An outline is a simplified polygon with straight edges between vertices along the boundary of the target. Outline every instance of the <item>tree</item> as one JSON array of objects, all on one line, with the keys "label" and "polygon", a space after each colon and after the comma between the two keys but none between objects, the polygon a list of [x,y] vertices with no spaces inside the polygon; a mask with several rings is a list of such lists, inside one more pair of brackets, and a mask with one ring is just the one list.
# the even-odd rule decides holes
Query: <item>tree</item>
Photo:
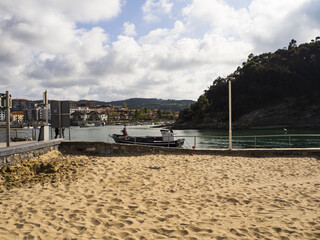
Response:
[{"label": "tree", "polygon": [[142,114],[141,113],[139,109],[136,109],[134,115],[135,120],[136,119],[140,119]]},{"label": "tree", "polygon": [[163,118],[163,115],[161,110],[159,109],[157,112],[158,118],[161,119]]},{"label": "tree", "polygon": [[297,43],[296,45],[297,41],[293,39],[292,39],[289,44],[288,49],[289,50],[290,50],[297,47]]},{"label": "tree", "polygon": [[127,110],[128,109],[127,104],[126,102],[123,102],[123,107]]},{"label": "tree", "polygon": [[248,60],[249,61],[251,61],[253,59],[254,55],[252,52],[250,55],[249,53]]}]

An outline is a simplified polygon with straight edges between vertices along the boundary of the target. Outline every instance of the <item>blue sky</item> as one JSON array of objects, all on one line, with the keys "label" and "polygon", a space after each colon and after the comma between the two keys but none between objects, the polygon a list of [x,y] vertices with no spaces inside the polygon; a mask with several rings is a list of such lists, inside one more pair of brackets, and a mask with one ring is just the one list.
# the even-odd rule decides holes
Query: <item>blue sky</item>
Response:
[{"label": "blue sky", "polygon": [[98,26],[102,28],[110,34],[110,41],[116,41],[118,36],[123,33],[123,23],[126,22],[134,23],[135,25],[137,35],[132,37],[137,39],[141,36],[147,35],[151,30],[159,28],[173,28],[175,21],[179,20],[182,17],[181,10],[189,1],[175,1],[170,15],[163,16],[157,21],[148,22],[143,20],[144,15],[142,9],[143,5],[145,4],[145,0],[137,0],[133,1],[125,1],[122,8],[120,13],[117,17],[112,19],[109,21],[105,21],[89,23],[82,23],[78,22],[77,25],[80,28],[84,28],[89,29]]},{"label": "blue sky", "polygon": [[67,0],[39,0],[12,0],[0,2],[0,92],[10,90],[14,98],[40,99],[43,91],[47,88],[50,99],[87,99],[107,101],[139,97],[153,97],[165,99],[197,99],[218,76],[224,77],[231,73],[246,60],[250,53],[257,54],[274,51],[287,46],[291,39],[296,39],[299,44],[309,41],[320,35],[320,0],[190,0]]}]

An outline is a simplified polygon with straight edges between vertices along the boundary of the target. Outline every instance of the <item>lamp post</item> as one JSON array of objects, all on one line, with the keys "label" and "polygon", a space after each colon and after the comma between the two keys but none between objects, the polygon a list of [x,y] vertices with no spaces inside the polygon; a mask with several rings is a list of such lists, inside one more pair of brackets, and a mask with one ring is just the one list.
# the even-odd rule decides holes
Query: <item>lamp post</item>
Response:
[{"label": "lamp post", "polygon": [[9,91],[6,91],[6,122],[7,120],[6,127],[6,146],[9,147],[10,147],[10,113],[11,101],[10,96],[11,98]]},{"label": "lamp post", "polygon": [[46,89],[45,92],[43,94],[43,102],[45,105],[45,114],[46,122],[46,126],[48,126],[48,93]]},{"label": "lamp post", "polygon": [[235,78],[230,76],[228,77],[227,78],[228,82],[229,102],[229,150],[232,150],[232,114],[231,97],[231,81],[235,79]]}]

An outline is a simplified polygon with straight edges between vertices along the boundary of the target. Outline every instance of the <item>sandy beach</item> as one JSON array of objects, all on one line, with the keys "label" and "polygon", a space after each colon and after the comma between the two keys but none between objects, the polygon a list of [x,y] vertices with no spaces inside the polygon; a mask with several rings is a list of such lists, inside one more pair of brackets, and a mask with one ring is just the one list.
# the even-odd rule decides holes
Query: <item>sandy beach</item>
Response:
[{"label": "sandy beach", "polygon": [[304,157],[246,158],[242,157],[200,155],[152,155],[128,157],[96,157],[63,155],[59,152],[55,151],[34,159],[25,164],[0,170],[0,239],[170,239],[320,239],[320,162],[318,158]]}]

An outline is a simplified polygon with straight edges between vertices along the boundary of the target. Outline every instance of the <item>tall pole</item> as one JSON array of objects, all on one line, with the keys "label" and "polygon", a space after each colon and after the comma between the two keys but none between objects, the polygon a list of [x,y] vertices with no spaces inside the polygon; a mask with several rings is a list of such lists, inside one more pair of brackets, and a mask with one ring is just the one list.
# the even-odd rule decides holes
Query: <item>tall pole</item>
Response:
[{"label": "tall pole", "polygon": [[231,78],[228,78],[229,92],[229,150],[232,150],[232,116],[231,101]]},{"label": "tall pole", "polygon": [[6,144],[8,148],[10,145],[10,96],[9,91],[6,91],[6,122],[7,120],[6,125],[7,123],[6,130]]},{"label": "tall pole", "polygon": [[48,125],[48,95],[46,94],[48,94],[47,90],[45,90],[44,95],[45,110],[46,124],[47,127]]}]

